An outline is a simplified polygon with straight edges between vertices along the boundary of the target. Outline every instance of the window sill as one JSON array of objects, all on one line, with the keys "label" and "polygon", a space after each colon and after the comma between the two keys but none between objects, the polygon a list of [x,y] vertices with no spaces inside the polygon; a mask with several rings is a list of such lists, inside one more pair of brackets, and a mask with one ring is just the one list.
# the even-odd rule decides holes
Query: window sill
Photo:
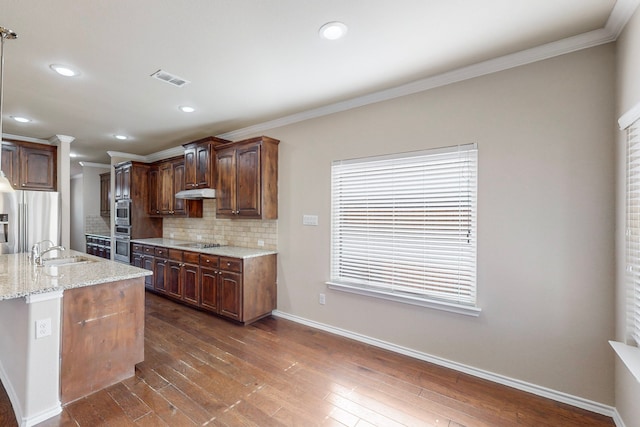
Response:
[{"label": "window sill", "polygon": [[614,341],[608,341],[613,348],[619,357],[631,372],[634,376],[639,383],[640,381],[640,348],[632,346],[627,345],[623,343]]},{"label": "window sill", "polygon": [[476,317],[480,316],[481,308],[435,300],[428,300],[412,297],[408,295],[400,295],[373,289],[365,289],[340,283],[330,281],[326,283],[330,289],[389,300],[419,306]]}]

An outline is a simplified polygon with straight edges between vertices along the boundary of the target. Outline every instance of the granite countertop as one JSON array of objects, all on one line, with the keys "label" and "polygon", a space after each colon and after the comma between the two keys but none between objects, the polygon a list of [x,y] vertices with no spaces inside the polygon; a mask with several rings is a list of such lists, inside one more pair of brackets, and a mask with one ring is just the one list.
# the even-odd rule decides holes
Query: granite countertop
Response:
[{"label": "granite countertop", "polygon": [[89,259],[93,262],[54,266],[37,266],[29,262],[29,253],[9,254],[0,255],[0,300],[18,298],[36,294],[69,289],[147,276],[152,274],[151,271],[112,261],[72,250],[67,250],[60,253],[45,254],[44,258],[48,258],[50,254],[56,257],[68,257],[77,256]]},{"label": "granite countertop", "polygon": [[243,259],[262,256],[266,255],[277,254],[277,251],[230,246],[224,246],[212,248],[201,248],[186,246],[187,245],[199,242],[162,238],[148,238],[146,239],[132,239],[132,243],[138,243],[147,245],[160,246],[188,251],[203,253],[213,255],[224,256]]}]

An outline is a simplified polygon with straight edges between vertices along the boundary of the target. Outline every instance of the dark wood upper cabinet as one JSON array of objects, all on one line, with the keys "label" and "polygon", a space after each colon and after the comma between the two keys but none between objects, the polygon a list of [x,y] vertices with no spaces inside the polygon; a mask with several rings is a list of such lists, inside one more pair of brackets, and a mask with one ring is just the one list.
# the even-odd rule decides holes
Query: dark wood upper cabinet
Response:
[{"label": "dark wood upper cabinet", "polygon": [[7,178],[14,189],[20,189],[19,178],[19,174],[18,170],[19,166],[18,153],[18,146],[12,143],[6,143],[2,142],[2,162],[1,167]]},{"label": "dark wood upper cabinet", "polygon": [[160,215],[160,196],[159,191],[160,187],[159,180],[159,169],[158,165],[153,164],[150,168],[149,173],[149,208],[148,215]]},{"label": "dark wood upper cabinet", "polygon": [[277,219],[278,215],[277,206],[278,194],[277,190],[278,168],[278,140],[263,136],[216,147],[216,156],[217,181],[216,190],[216,213],[218,217],[234,218]]},{"label": "dark wood upper cabinet", "polygon": [[15,190],[27,190],[56,191],[57,187],[57,147],[43,144],[30,143],[19,141],[3,141],[2,146],[2,170]]},{"label": "dark wood upper cabinet", "polygon": [[106,217],[110,217],[111,197],[111,172],[99,174],[100,178],[100,215]]},{"label": "dark wood upper cabinet", "polygon": [[129,162],[124,164],[120,164],[115,167],[115,201],[131,198],[131,172],[132,164],[133,163]]},{"label": "dark wood upper cabinet", "polygon": [[215,147],[224,144],[231,143],[229,141],[214,137],[208,137],[182,145],[185,149],[184,156],[184,164],[185,168],[184,183],[184,189],[214,188],[216,181]]},{"label": "dark wood upper cabinet", "polygon": [[184,189],[185,171],[185,158],[181,156],[157,162],[151,165],[149,177],[149,215],[166,217],[169,216],[202,217],[202,200],[191,200],[179,199],[175,197],[176,193]]}]

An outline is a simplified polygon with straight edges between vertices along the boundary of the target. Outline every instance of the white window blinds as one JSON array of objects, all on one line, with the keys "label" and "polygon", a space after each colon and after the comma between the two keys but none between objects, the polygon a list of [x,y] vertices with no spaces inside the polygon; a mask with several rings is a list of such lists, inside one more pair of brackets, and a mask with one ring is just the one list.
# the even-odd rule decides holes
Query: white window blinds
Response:
[{"label": "white window blinds", "polygon": [[377,293],[399,297],[474,306],[476,301],[476,223],[477,149],[475,144],[426,151],[332,162],[332,227],[331,284],[367,290],[367,294]]},{"label": "white window blinds", "polygon": [[626,225],[626,248],[627,266],[629,327],[630,335],[636,343],[640,345],[640,121],[636,121],[627,130],[627,178]]}]

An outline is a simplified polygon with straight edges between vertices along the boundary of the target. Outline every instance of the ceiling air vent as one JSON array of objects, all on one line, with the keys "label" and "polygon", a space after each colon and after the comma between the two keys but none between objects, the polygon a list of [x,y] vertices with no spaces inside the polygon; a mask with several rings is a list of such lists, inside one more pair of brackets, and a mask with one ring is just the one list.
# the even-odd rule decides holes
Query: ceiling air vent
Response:
[{"label": "ceiling air vent", "polygon": [[165,82],[178,87],[182,87],[191,82],[187,80],[172,74],[160,69],[150,76],[154,78]]}]

